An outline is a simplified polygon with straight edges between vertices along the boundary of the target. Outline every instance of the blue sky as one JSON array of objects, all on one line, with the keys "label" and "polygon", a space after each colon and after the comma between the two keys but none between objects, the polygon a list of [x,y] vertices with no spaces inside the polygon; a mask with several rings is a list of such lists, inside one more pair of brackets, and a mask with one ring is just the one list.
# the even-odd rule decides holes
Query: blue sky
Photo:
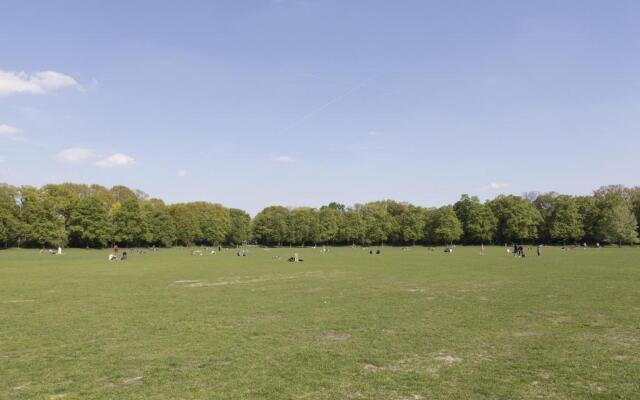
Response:
[{"label": "blue sky", "polygon": [[270,204],[318,206],[335,200],[347,204],[389,198],[431,207],[456,201],[463,192],[490,199],[498,194],[533,190],[583,194],[604,184],[639,185],[640,108],[640,1],[316,1],[312,0],[200,1],[22,1],[0,3],[0,182],[36,185],[62,181],[128,185],[170,202],[205,200],[245,209],[253,213]]}]

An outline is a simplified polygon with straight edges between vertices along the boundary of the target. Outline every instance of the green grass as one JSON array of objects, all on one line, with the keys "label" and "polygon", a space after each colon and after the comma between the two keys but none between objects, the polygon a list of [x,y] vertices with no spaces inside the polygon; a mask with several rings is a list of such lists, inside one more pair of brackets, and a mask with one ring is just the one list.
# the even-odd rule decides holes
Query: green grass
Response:
[{"label": "green grass", "polygon": [[[132,256],[128,262],[106,262],[108,251],[70,250],[63,256],[40,254],[35,250],[0,250],[0,399],[477,399],[581,399],[640,399],[640,248],[563,251],[547,247],[542,257],[512,258],[500,247],[488,248],[485,256],[480,256],[478,247],[458,248],[450,255],[417,247],[406,250],[385,247],[378,257],[361,249],[335,248],[323,256],[318,249],[251,249],[249,257],[238,257],[230,250],[218,255],[192,256],[188,249],[174,249]],[[298,264],[272,259],[273,254],[287,257],[297,250],[306,261]]]}]

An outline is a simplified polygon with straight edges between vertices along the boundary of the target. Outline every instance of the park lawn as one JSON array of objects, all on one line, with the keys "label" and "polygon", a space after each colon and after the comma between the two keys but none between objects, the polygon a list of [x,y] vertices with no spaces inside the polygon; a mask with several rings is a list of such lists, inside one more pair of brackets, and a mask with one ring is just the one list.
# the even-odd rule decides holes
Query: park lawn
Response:
[{"label": "park lawn", "polygon": [[[509,399],[640,399],[640,248],[613,248],[564,251],[547,247],[542,257],[513,258],[501,247],[489,247],[482,257],[478,247],[457,247],[452,255],[422,247],[384,248],[379,256],[359,248],[333,248],[325,255],[318,249],[250,249],[248,257],[237,257],[231,249],[215,255],[192,256],[190,249],[178,248],[131,255],[127,262],[107,262],[108,251],[69,249],[61,256],[39,254],[37,250],[0,250],[0,399]],[[297,251],[305,261],[294,265],[284,260]]]}]

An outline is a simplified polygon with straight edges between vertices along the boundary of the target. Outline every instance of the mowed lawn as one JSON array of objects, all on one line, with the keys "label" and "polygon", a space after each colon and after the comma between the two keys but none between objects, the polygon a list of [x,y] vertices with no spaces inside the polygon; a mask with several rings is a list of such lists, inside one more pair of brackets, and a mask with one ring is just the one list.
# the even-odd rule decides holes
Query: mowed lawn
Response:
[{"label": "mowed lawn", "polygon": [[[37,250],[0,250],[0,399],[486,399],[640,399],[640,249],[544,250],[543,257],[512,258],[503,247],[491,247],[480,257],[478,247],[457,248],[451,255],[421,247],[403,249],[384,247],[380,256],[359,248],[333,248],[325,255],[318,249],[250,249],[248,257],[238,257],[230,250],[214,255],[192,256],[189,249],[172,249],[141,255],[132,253],[128,262],[107,262],[108,251],[68,249],[64,256],[40,255]],[[284,260],[296,250],[305,261],[295,265]]]}]

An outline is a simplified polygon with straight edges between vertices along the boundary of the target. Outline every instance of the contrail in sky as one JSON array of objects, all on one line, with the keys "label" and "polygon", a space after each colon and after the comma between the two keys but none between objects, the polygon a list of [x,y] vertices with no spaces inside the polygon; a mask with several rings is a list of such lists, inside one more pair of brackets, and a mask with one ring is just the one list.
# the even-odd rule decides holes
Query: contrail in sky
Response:
[{"label": "contrail in sky", "polygon": [[337,103],[343,100],[365,86],[374,78],[370,78],[354,86],[342,94],[330,100],[317,108],[306,114],[291,124],[286,128],[279,132],[280,135],[288,132],[293,129],[297,127],[305,121],[321,112],[332,105]]}]

